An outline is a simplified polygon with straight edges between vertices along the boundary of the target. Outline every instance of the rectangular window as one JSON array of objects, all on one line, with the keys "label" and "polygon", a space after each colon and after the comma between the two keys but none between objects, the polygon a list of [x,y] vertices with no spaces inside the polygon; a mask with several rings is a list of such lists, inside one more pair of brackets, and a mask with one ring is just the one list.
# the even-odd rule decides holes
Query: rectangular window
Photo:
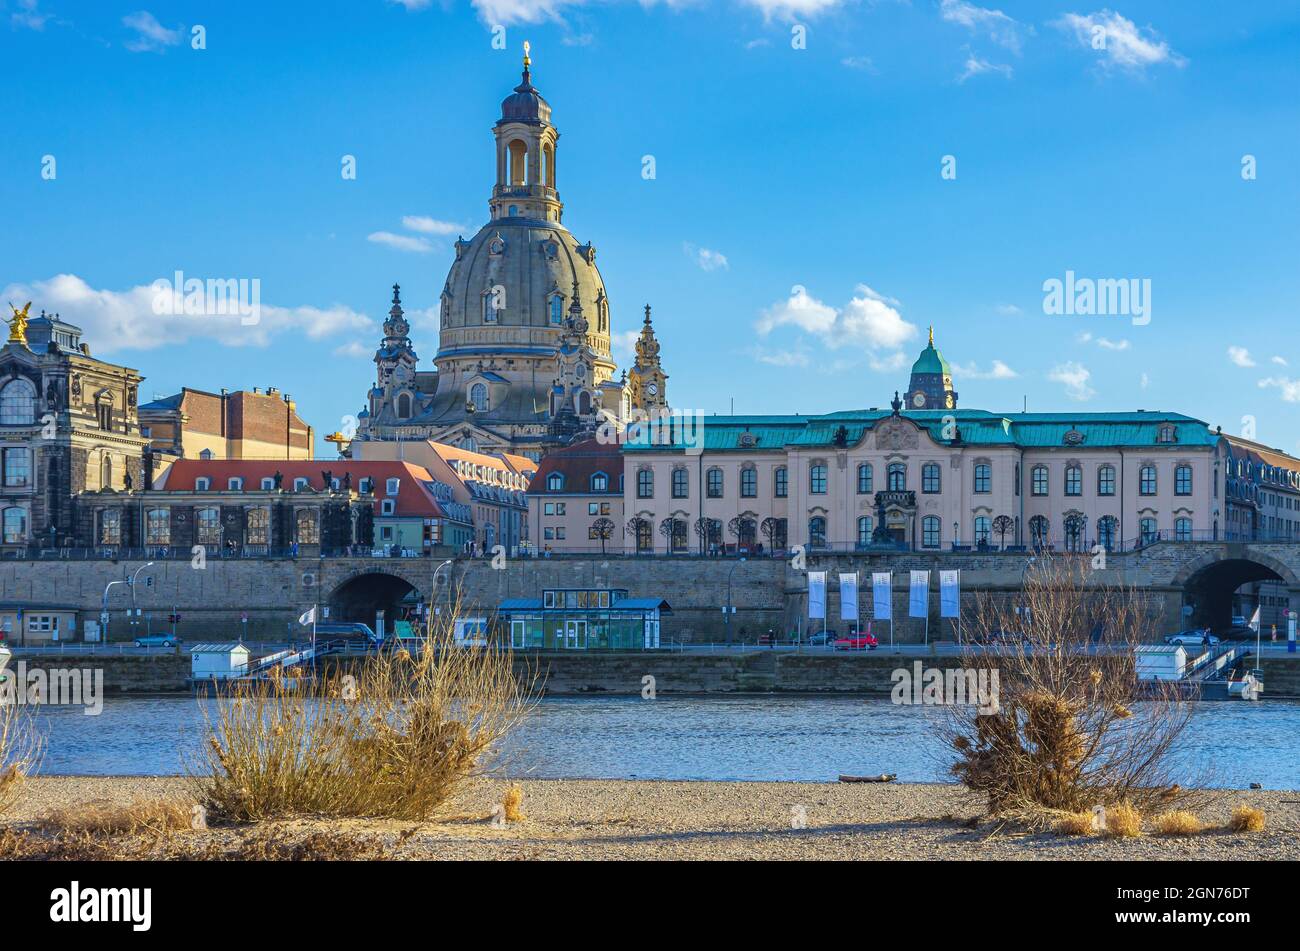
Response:
[{"label": "rectangular window", "polygon": [[3,451],[3,484],[7,487],[24,487],[29,485],[31,479],[30,450],[26,448],[8,448]]},{"label": "rectangular window", "polygon": [[247,523],[245,543],[251,545],[270,545],[269,508],[252,508],[247,511]]},{"label": "rectangular window", "polygon": [[922,467],[922,492],[928,494],[938,494],[941,490],[941,474],[940,467],[934,463],[928,463]]},{"label": "rectangular window", "polygon": [[711,468],[706,473],[706,493],[709,498],[719,498],[723,497],[723,475],[721,469],[715,468]]},{"label": "rectangular window", "polygon": [[168,509],[161,508],[159,509],[150,509],[146,515],[146,545],[170,545],[170,517]]},{"label": "rectangular window", "polygon": [[788,495],[788,470],[784,467],[780,467],[775,470],[774,477],[774,497],[779,498],[786,498]]},{"label": "rectangular window", "polygon": [[588,514],[593,516],[599,514],[599,504],[594,502],[588,504]]},{"label": "rectangular window", "polygon": [[976,464],[974,472],[974,492],[978,494],[987,494],[991,492],[991,465],[987,464]]},{"label": "rectangular window", "polygon": [[1066,467],[1065,476],[1065,494],[1068,496],[1081,496],[1082,492],[1082,469],[1078,466],[1071,465]]},{"label": "rectangular window", "polygon": [[757,473],[755,468],[746,468],[741,470],[740,493],[742,497],[751,498],[756,497],[757,493]]},{"label": "rectangular window", "polygon": [[1105,465],[1098,470],[1098,494],[1102,496],[1113,496],[1115,493],[1115,470],[1113,466]]},{"label": "rectangular window", "polygon": [[826,465],[821,463],[810,466],[810,494],[821,495],[826,494],[827,490],[827,469]]},{"label": "rectangular window", "polygon": [[1046,496],[1048,493],[1048,470],[1046,466],[1038,465],[1033,468],[1031,475],[1032,486],[1031,491],[1034,496]]},{"label": "rectangular window", "polygon": [[[1192,493],[1192,468],[1188,465],[1179,465],[1176,469],[1175,490],[1175,494],[1182,496],[1190,496]],[[1288,497],[1287,502],[1290,508]]]}]

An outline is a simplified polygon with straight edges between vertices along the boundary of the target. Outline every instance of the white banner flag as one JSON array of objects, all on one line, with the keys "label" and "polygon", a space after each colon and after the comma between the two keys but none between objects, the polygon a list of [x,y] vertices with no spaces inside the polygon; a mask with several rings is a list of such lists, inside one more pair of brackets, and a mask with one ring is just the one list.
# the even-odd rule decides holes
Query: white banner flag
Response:
[{"label": "white banner flag", "polygon": [[809,618],[816,619],[824,619],[826,615],[826,572],[808,572],[808,596]]},{"label": "white banner flag", "polygon": [[892,576],[890,572],[877,572],[872,574],[873,598],[873,615],[876,620],[888,620],[892,619],[891,604],[891,580]]},{"label": "white banner flag", "polygon": [[858,591],[858,573],[840,573],[839,577],[840,589],[840,606],[841,610],[840,619],[845,620],[859,620]]},{"label": "white banner flag", "polygon": [[940,589],[941,617],[948,618],[956,618],[960,616],[960,570],[940,570]]},{"label": "white banner flag", "polygon": [[298,620],[300,625],[308,625],[314,623],[316,619],[316,607],[314,606],[300,616]]},{"label": "white banner flag", "polygon": [[923,618],[928,616],[929,570],[911,570],[910,578],[909,617]]}]

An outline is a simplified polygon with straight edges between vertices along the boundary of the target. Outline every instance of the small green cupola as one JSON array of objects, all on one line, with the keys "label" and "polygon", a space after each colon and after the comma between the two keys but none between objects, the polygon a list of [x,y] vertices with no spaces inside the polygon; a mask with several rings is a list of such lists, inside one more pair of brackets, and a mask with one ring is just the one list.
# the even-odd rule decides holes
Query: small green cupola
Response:
[{"label": "small green cupola", "polygon": [[951,369],[948,363],[934,345],[934,335],[932,325],[929,331],[929,342],[913,365],[905,401],[906,408],[914,410],[943,409],[955,409],[957,405],[957,393],[953,390]]}]

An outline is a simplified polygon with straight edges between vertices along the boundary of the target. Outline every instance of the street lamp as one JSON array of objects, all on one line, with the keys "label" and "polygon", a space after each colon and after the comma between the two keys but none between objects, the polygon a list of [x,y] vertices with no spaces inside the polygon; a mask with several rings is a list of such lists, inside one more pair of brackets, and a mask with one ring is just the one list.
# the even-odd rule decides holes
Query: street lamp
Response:
[{"label": "street lamp", "polygon": [[733,612],[732,601],[732,575],[738,566],[748,560],[743,555],[732,567],[728,573],[727,590],[727,602],[725,611],[726,639],[728,646],[731,642],[731,616]]},{"label": "street lamp", "polygon": [[[132,614],[133,618],[138,614],[137,604],[135,590],[136,592],[136,583],[140,572],[155,564],[151,561],[137,568],[128,583],[131,589],[132,603]],[[138,622],[133,619],[132,626]]]},{"label": "street lamp", "polygon": [[433,604],[435,616],[441,611],[437,606],[437,584],[438,574],[442,569],[447,568],[454,563],[454,559],[447,559],[438,565],[433,572],[432,581],[431,603]]}]

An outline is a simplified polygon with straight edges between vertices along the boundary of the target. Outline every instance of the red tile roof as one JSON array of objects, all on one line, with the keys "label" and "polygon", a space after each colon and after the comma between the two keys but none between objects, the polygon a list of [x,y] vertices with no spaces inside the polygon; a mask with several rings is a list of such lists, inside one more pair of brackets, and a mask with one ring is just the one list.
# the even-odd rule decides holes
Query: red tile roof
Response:
[{"label": "red tile roof", "polygon": [[423,517],[445,517],[444,511],[425,484],[434,480],[425,468],[401,461],[299,460],[219,460],[181,459],[172,464],[156,488],[171,491],[194,491],[197,478],[211,478],[211,490],[224,491],[230,478],[243,478],[244,491],[260,491],[262,478],[272,478],[278,470],[282,475],[282,488],[287,492],[291,491],[296,479],[305,478],[312,489],[320,492],[324,486],[322,473],[327,470],[339,480],[350,472],[353,490],[358,490],[362,479],[372,479],[376,502],[389,497],[386,492],[388,478],[400,479],[395,509],[396,516]]},{"label": "red tile roof", "polygon": [[[623,460],[619,446],[615,444],[604,444],[594,438],[547,454],[541,462],[529,488],[529,495],[582,494],[621,496],[620,477],[623,473]],[[590,477],[598,472],[602,472],[608,476],[608,487],[605,493],[592,493],[590,486]],[[550,491],[547,486],[548,476],[554,472],[560,472],[565,478],[564,488],[558,492]]]}]

